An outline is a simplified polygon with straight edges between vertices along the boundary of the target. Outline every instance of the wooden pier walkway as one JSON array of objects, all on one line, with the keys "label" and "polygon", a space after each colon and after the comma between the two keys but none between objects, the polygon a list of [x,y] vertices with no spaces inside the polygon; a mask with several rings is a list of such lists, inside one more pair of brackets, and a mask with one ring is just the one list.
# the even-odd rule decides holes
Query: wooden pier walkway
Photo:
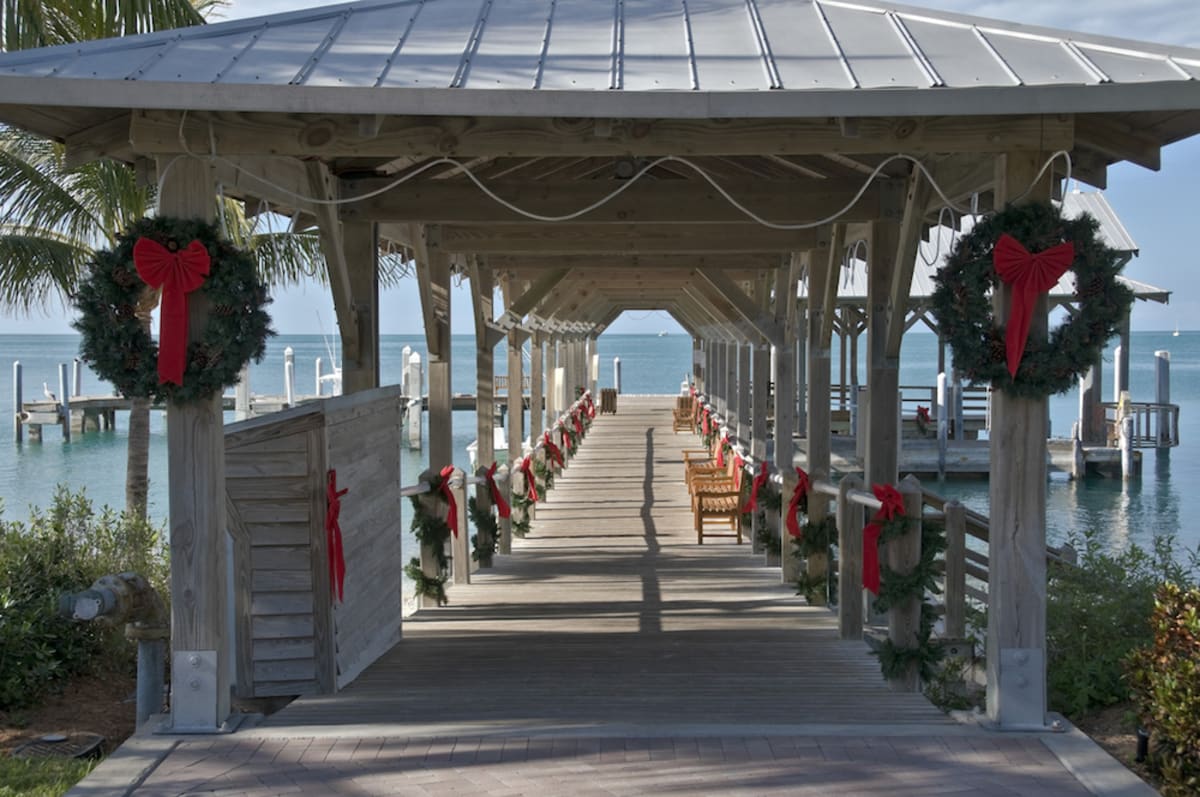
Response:
[{"label": "wooden pier walkway", "polygon": [[276,795],[462,794],[467,795],[830,795],[1030,795],[1145,794],[1113,771],[1129,774],[1080,734],[995,734],[941,714],[920,695],[889,691],[864,643],[839,640],[833,613],[804,603],[747,545],[724,539],[696,545],[682,473],[680,448],[697,444],[693,434],[672,434],[670,398],[623,398],[620,413],[601,417],[537,514],[531,534],[469,584],[452,587],[450,607],[427,609],[404,621],[402,640],[341,693],[300,698],[256,726],[227,737],[137,737],[71,794],[80,797],[102,794],[133,772],[143,797],[204,793],[218,797]]}]

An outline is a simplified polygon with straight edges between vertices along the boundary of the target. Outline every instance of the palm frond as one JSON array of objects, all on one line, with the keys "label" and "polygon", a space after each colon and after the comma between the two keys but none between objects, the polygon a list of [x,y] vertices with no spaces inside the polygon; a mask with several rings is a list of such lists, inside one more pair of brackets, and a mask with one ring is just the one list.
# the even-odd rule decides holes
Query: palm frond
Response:
[{"label": "palm frond", "polygon": [[79,246],[77,241],[45,234],[41,231],[14,227],[0,226],[0,305],[7,309],[25,312],[35,309],[49,309],[54,300],[66,303],[91,253],[90,248]]}]

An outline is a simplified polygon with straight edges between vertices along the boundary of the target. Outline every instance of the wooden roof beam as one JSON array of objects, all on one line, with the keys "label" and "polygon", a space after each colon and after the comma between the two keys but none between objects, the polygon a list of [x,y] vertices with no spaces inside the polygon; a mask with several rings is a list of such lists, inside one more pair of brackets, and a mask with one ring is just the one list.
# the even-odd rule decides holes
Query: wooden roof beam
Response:
[{"label": "wooden roof beam", "polygon": [[[447,224],[442,227],[442,245],[449,251],[485,254],[642,254],[654,252],[682,254],[705,254],[727,252],[779,252],[809,249],[817,238],[812,230],[788,231],[773,230],[754,223],[714,225],[706,224],[639,225],[533,222],[526,224]],[[990,158],[987,162],[989,176],[992,168]]]},{"label": "wooden roof beam", "polygon": [[779,324],[762,310],[761,303],[750,297],[723,273],[706,269],[697,269],[696,273],[699,279],[707,283],[732,305],[743,320],[747,322],[756,332],[773,345],[780,345],[782,341],[782,331]]},{"label": "wooden roof beam", "polygon": [[178,153],[182,134],[190,151],[207,153],[214,138],[220,155],[261,154],[328,157],[429,158],[450,155],[460,157],[610,157],[671,155],[683,152],[693,156],[862,154],[1031,151],[1072,149],[1075,123],[1069,114],[1007,116],[857,117],[854,137],[846,137],[838,120],[826,118],[746,119],[614,119],[520,117],[386,116],[372,136],[362,136],[359,114],[313,118],[302,114],[188,112],[181,129],[181,111],[140,109],[132,114],[129,138],[134,150],[146,154]]},{"label": "wooden roof beam", "polygon": [[[1112,120],[1099,116],[1090,115],[1078,117],[1076,129],[1076,142],[1078,146],[1099,152],[1116,160],[1124,160],[1154,171],[1161,170],[1161,150],[1159,145],[1152,139]],[[1053,151],[1050,147],[1045,151]]]}]

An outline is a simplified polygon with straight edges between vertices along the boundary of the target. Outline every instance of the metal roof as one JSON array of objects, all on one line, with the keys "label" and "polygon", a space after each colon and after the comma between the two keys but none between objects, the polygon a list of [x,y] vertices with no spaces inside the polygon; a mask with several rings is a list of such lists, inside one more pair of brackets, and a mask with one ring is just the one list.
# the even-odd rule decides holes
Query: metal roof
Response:
[{"label": "metal roof", "polygon": [[[593,97],[574,106],[557,97],[556,114],[612,113],[618,95],[669,92],[706,96],[665,105],[658,99],[626,110],[626,114],[709,116],[925,113],[1016,113],[1006,89],[1121,88],[1122,110],[1196,107],[1200,51],[1041,28],[885,3],[832,0],[364,0],[351,3],[183,29],[0,55],[0,97],[19,88],[2,77],[121,81],[128,95],[134,83],[176,84],[177,91],[161,98],[170,107],[214,108],[224,86],[372,90],[348,103],[359,112],[414,112],[411,97],[386,90],[515,92],[511,114],[534,113],[543,103],[521,108],[520,95],[588,93]],[[1051,105],[1043,98],[1037,112],[1108,111],[1113,100],[1057,93]],[[280,95],[254,95],[256,110],[304,110],[312,104],[293,91]],[[954,108],[956,89],[998,91],[971,106]],[[424,112],[453,113],[461,104],[447,98]],[[846,102],[846,96],[877,95],[871,107]],[[728,102],[733,95],[753,95],[750,104]],[[179,84],[202,84],[207,89],[184,91]],[[802,103],[784,101],[785,96],[806,97]],[[43,105],[32,92],[23,100]]]},{"label": "metal roof", "polygon": [[[1088,212],[1100,222],[1098,234],[1106,245],[1130,257],[1138,254],[1138,247],[1102,193],[1074,191],[1065,195],[1062,204],[1063,213],[1071,219]],[[927,300],[935,290],[934,277],[958,236],[970,230],[970,218],[964,218],[960,232],[945,226],[937,226],[930,229],[929,240],[921,242],[913,274],[909,306],[916,306]],[[852,257],[839,273],[839,302],[859,304],[865,303],[867,296],[867,273],[865,263],[860,259]],[[1137,298],[1167,304],[1171,291],[1121,276],[1118,278],[1134,291]],[[1052,298],[1060,302],[1071,299],[1075,293],[1074,277],[1069,271],[1050,292]],[[800,284],[799,296],[807,297],[807,281]]]}]

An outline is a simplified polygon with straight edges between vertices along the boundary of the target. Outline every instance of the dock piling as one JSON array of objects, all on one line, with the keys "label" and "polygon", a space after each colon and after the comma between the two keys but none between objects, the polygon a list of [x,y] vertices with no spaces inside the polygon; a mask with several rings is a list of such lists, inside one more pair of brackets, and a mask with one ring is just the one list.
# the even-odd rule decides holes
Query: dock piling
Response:
[{"label": "dock piling", "polygon": [[614,357],[613,363],[614,373],[614,387],[618,395],[622,392],[621,379],[621,361],[619,357]]},{"label": "dock piling", "polygon": [[80,358],[74,357],[72,365],[72,387],[71,396],[76,397],[83,395],[82,390],[82,362]]},{"label": "dock piling", "polygon": [[284,381],[285,397],[286,404],[290,407],[294,405],[295,392],[294,389],[295,368],[294,363],[294,349],[290,346],[285,349]]},{"label": "dock piling", "polygon": [[68,389],[69,385],[67,367],[67,363],[60,363],[58,367],[59,373],[59,391],[60,407],[59,412],[63,434],[63,442],[70,442],[71,436],[70,395]]},{"label": "dock piling", "polygon": [[20,361],[14,361],[13,366],[14,430],[14,439],[16,443],[21,443],[23,439],[23,425],[21,416],[23,404],[22,366]]},{"label": "dock piling", "polygon": [[[1166,405],[1170,403],[1170,352],[1163,350],[1155,350],[1156,403],[1160,405]],[[1171,412],[1166,408],[1159,410],[1158,425],[1158,443],[1160,447],[1169,447],[1173,437],[1171,428]]]}]

